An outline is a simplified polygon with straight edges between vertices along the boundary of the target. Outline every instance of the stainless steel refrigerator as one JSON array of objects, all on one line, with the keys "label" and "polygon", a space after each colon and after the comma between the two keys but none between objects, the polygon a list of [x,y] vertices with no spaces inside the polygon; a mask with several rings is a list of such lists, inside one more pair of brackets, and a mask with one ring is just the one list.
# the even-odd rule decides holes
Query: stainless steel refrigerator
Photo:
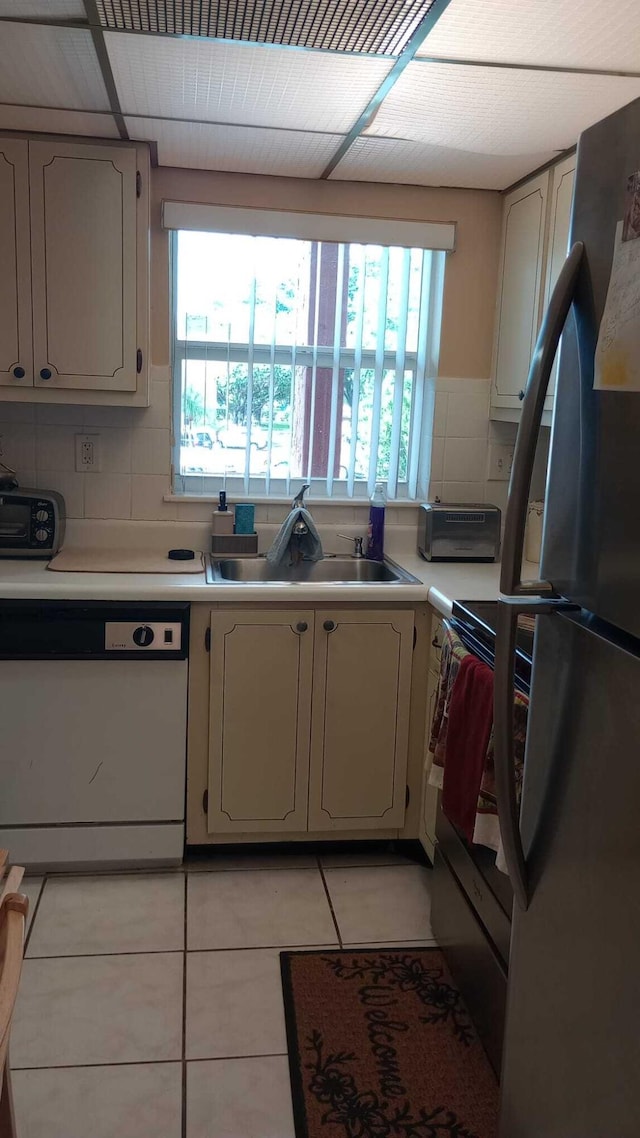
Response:
[{"label": "stainless steel refrigerator", "polygon": [[[496,771],[503,843],[515,896],[501,1090],[500,1138],[638,1138],[640,1123],[640,390],[594,389],[595,350],[610,282],[617,225],[629,211],[632,176],[640,170],[640,99],[586,131],[579,140],[569,256],[554,291],[532,362],[515,452],[504,543],[495,676]],[[520,569],[529,481],[548,377],[563,327],[551,443],[548,492],[539,582],[521,582]],[[525,610],[537,613],[530,711],[521,806],[518,810],[511,757],[512,657],[517,613]],[[640,324],[632,283],[621,319],[634,336]]]}]

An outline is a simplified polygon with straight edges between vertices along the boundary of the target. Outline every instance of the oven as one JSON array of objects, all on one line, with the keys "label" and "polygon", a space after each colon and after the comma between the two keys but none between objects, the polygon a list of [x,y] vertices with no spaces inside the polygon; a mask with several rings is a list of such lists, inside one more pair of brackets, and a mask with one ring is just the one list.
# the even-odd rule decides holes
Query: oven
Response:
[{"label": "oven", "polygon": [[[504,1023],[513,896],[508,876],[496,868],[496,853],[485,846],[471,844],[443,812],[440,802],[437,814],[432,906],[432,922],[435,935],[443,949],[496,1072],[500,1069]],[[455,631],[467,649],[490,667],[494,666],[497,602],[454,602],[451,618],[446,621]],[[520,691],[529,695],[533,642],[533,631],[527,627],[519,629],[515,681]]]}]

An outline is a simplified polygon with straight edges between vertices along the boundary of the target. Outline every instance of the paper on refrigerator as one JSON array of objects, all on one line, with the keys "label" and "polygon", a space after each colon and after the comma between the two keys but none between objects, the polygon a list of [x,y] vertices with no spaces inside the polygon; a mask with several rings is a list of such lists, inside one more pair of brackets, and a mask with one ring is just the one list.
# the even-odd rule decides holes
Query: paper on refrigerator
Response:
[{"label": "paper on refrigerator", "polygon": [[616,229],[614,253],[610,281],[596,349],[594,387],[599,390],[618,391],[640,391],[640,238],[635,236],[625,240],[623,233],[623,222],[619,221]]}]

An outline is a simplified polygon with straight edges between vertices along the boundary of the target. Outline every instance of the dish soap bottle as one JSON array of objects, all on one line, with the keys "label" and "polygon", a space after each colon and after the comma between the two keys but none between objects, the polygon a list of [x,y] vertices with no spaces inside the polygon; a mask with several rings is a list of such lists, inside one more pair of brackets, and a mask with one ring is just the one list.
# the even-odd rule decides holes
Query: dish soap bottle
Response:
[{"label": "dish soap bottle", "polygon": [[383,483],[378,483],[375,488],[375,492],[370,502],[370,508],[366,557],[371,560],[382,561],[384,557],[384,528],[386,497]]}]

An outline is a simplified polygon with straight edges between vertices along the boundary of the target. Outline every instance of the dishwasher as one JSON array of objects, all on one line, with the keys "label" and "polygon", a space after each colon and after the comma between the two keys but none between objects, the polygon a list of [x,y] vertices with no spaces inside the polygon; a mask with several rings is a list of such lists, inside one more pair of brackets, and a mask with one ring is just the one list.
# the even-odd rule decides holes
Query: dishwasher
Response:
[{"label": "dishwasher", "polygon": [[10,849],[12,861],[34,868],[60,869],[175,864],[183,859],[184,842],[189,605],[185,604],[52,601],[0,601],[0,846]]}]

